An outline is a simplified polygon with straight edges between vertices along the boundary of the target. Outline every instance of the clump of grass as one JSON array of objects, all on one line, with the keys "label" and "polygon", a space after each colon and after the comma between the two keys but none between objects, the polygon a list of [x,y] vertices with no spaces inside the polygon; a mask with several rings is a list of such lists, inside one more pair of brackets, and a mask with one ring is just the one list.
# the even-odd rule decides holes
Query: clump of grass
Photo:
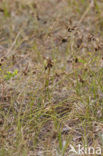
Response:
[{"label": "clump of grass", "polygon": [[[75,147],[80,143],[83,147],[92,145],[93,147],[100,146],[102,149],[103,143],[102,139],[103,103],[103,86],[102,88],[103,78],[102,40],[102,33],[98,26],[99,20],[101,17],[101,9],[103,5],[102,2],[94,1],[94,7],[88,8],[90,4],[89,1],[80,0],[77,2],[73,0],[73,1],[64,2],[64,1],[54,3],[49,0],[45,3],[44,1],[38,0],[38,3],[32,1],[28,2],[25,0],[20,3],[16,0],[12,2],[13,3],[4,1],[0,3],[0,8],[4,11],[0,12],[0,17],[2,24],[0,30],[1,41],[0,50],[0,128],[0,134],[1,138],[0,147],[0,156],[9,155],[21,155],[25,156],[30,155],[59,155],[63,156],[68,155],[71,144]],[[92,25],[93,21],[97,21],[96,26]],[[98,14],[94,13],[98,10]],[[68,18],[70,22],[66,22]],[[100,34],[98,38],[97,32]],[[62,42],[64,38],[66,42]],[[86,27],[89,23],[89,28]]]}]

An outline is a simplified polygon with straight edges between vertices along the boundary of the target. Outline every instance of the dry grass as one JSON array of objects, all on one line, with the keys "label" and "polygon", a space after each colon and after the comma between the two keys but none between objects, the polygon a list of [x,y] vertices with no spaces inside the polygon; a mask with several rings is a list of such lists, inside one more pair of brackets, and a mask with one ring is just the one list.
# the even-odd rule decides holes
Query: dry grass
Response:
[{"label": "dry grass", "polygon": [[80,144],[84,147],[86,145],[94,147],[100,146],[103,149],[103,38],[102,40],[103,32],[103,2],[98,0],[91,1],[79,0],[78,1],[72,0],[46,0],[48,1],[40,0],[31,1],[23,0],[24,1],[15,0],[12,2],[9,0],[2,0],[0,3],[0,156],[61,156],[73,155],[69,152],[70,148],[70,144],[76,147],[76,145]]}]

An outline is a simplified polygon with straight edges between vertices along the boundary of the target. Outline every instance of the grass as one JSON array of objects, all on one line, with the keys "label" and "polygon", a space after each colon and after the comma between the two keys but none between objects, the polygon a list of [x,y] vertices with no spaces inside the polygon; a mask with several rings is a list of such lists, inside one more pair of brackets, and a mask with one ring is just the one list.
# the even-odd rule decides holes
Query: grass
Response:
[{"label": "grass", "polygon": [[2,0],[0,3],[0,78],[0,156],[47,156],[62,156],[73,155],[69,152],[71,144],[76,148],[80,143],[82,147],[91,146],[95,148],[99,147],[103,148],[103,134],[102,130],[103,124],[103,59],[102,49],[103,47],[102,30],[102,16],[103,2],[94,0],[92,6],[89,1],[80,0],[76,1],[75,0],[53,1],[49,0],[45,2],[41,0],[35,1],[27,1],[25,0],[20,2],[16,0],[11,3],[9,0]]}]

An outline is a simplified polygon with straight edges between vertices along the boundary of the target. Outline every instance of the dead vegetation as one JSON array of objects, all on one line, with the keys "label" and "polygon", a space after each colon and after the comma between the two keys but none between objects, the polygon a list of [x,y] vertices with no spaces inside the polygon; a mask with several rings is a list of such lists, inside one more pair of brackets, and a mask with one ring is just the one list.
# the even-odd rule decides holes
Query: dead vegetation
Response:
[{"label": "dead vegetation", "polygon": [[75,147],[80,143],[82,147],[89,146],[103,148],[103,69],[103,22],[103,11],[102,13],[103,6],[103,2],[99,0],[93,0],[89,1],[81,0],[76,1],[74,0],[49,0],[45,1],[41,0],[30,1],[24,0],[23,1],[15,0],[12,2],[9,0],[2,0],[0,3],[0,156],[61,156],[73,155],[69,152],[71,144]]}]

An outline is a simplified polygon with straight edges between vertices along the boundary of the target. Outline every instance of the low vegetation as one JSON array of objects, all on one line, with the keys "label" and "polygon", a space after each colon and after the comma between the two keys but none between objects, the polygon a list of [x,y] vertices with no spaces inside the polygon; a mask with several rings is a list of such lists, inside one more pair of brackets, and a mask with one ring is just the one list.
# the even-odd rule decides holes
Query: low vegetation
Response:
[{"label": "low vegetation", "polygon": [[[18,0],[1,0],[0,3],[0,156],[68,156],[73,156],[73,152],[69,152],[71,145],[76,148],[79,144],[83,147],[89,146],[96,148],[98,147],[103,148],[103,10],[103,4],[102,0],[77,0],[79,1],[71,0],[29,0],[31,1],[25,0],[20,1]],[[84,155],[89,154],[84,152]]]}]

